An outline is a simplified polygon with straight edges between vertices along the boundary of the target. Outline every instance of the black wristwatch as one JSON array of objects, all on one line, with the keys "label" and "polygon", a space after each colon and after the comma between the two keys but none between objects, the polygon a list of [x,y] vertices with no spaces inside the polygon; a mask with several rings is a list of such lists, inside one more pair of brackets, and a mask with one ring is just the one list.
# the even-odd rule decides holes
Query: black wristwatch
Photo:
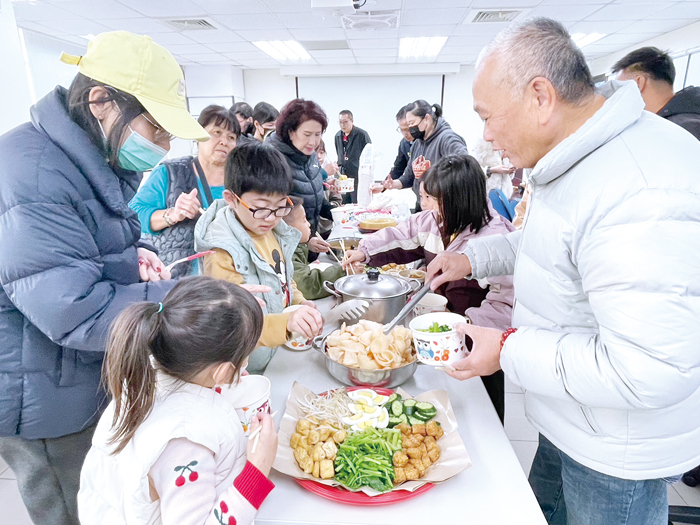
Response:
[{"label": "black wristwatch", "polygon": [[491,169],[492,168],[488,167],[486,169],[486,175],[488,178],[491,174]]}]

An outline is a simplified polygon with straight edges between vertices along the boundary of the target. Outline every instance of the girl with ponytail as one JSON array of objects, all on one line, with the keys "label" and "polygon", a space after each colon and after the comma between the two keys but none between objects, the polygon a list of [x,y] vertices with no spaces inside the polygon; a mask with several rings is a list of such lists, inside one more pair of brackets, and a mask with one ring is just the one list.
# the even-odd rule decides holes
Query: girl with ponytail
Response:
[{"label": "girl with ponytail", "polygon": [[262,331],[263,315],[259,304],[251,294],[235,284],[206,277],[193,277],[180,281],[161,303],[138,303],[127,308],[115,321],[111,329],[104,364],[103,376],[112,401],[100,420],[83,467],[78,498],[81,523],[188,524],[252,523],[256,512],[273,486],[267,478],[276,454],[277,433],[270,415],[255,416],[250,430],[262,426],[255,452],[248,445],[234,408],[220,393],[222,384],[236,386]]},{"label": "girl with ponytail", "polygon": [[411,146],[410,156],[411,161],[400,178],[393,181],[392,187],[398,189],[412,187],[417,198],[416,211],[420,211],[420,184],[422,176],[443,157],[451,155],[466,156],[468,152],[466,144],[463,138],[453,131],[449,124],[442,118],[443,110],[439,104],[431,104],[421,99],[407,105],[405,118],[409,127],[409,131],[414,139]]}]

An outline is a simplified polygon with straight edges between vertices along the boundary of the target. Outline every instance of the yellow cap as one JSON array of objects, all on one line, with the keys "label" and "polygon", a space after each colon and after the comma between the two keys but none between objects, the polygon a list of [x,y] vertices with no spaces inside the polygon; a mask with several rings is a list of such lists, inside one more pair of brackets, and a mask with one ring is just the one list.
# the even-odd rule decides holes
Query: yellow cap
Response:
[{"label": "yellow cap", "polygon": [[89,42],[87,52],[82,57],[62,53],[61,60],[66,63],[77,66],[81,74],[134,96],[166,131],[180,138],[202,141],[208,140],[210,136],[188,112],[185,95],[185,83],[182,70],[170,53],[147,36],[137,35],[124,31],[101,33]]}]

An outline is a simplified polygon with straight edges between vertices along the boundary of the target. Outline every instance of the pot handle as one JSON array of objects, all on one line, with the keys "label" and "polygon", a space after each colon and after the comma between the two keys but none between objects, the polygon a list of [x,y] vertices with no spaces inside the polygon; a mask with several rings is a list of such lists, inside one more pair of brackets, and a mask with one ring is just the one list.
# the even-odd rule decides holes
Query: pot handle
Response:
[{"label": "pot handle", "polygon": [[334,285],[335,284],[330,281],[324,281],[322,285],[325,290],[329,293],[337,298],[342,300],[342,298],[340,294],[335,290]]},{"label": "pot handle", "polygon": [[410,278],[407,280],[409,285],[411,288],[411,292],[413,293],[419,290],[423,284],[420,280],[416,279]]}]

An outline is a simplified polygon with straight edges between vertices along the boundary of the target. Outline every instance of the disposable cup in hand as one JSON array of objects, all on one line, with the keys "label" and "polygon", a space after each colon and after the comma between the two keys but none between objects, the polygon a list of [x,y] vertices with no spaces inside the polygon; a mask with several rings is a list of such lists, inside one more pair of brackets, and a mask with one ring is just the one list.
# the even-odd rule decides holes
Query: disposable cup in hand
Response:
[{"label": "disposable cup in hand", "polygon": [[233,385],[229,388],[222,389],[222,395],[233,404],[246,436],[248,435],[251,422],[253,418],[256,414],[271,413],[270,391],[271,387],[269,379],[266,377],[258,375],[247,375],[241,377],[238,383]]}]

